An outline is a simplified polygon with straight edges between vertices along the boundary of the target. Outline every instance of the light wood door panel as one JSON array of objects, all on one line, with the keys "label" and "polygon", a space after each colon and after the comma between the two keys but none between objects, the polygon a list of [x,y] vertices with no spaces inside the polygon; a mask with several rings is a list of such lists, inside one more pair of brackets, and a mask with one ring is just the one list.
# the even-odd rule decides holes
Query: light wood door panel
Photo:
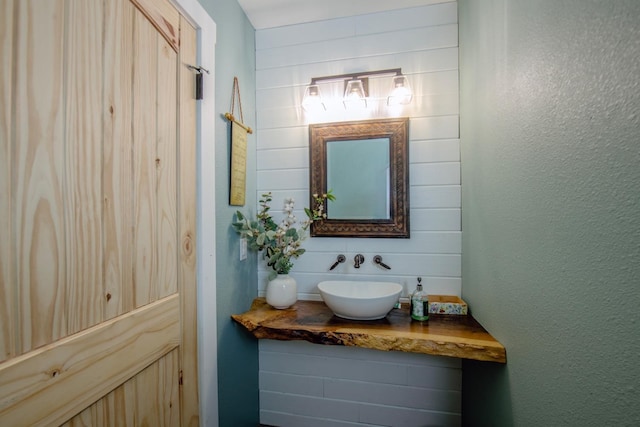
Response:
[{"label": "light wood door panel", "polygon": [[[177,125],[176,121],[162,120],[157,123],[157,137],[155,169],[157,190],[157,220],[155,233],[157,237],[157,255],[158,267],[157,287],[158,299],[177,292],[178,279],[177,274],[179,250],[177,243],[177,202],[178,198],[177,187],[178,149],[176,145]],[[177,94],[177,54],[164,39],[158,39],[157,65],[157,79],[158,85],[166,90],[158,91],[157,101],[159,110],[157,117],[177,117],[178,111],[178,104],[173,94]]]},{"label": "light wood door panel", "polygon": [[97,324],[103,320],[102,286],[102,202],[101,197],[102,175],[94,172],[100,171],[103,157],[101,140],[102,132],[102,86],[104,65],[102,55],[94,54],[102,51],[103,15],[103,2],[69,1],[65,5],[65,34],[63,55],[66,69],[64,73],[64,166],[64,234],[66,245],[65,261],[66,267],[65,299],[66,334],[72,334]]},{"label": "light wood door panel", "polygon": [[198,424],[196,313],[196,169],[194,77],[184,64],[196,63],[196,32],[167,0],[0,0],[0,57],[5,65],[0,80],[0,217],[0,425],[178,426]]},{"label": "light wood door panel", "polygon": [[[55,425],[59,420],[64,421],[82,410],[149,365],[180,345],[180,297],[176,294],[98,325],[7,361],[0,371],[0,401],[4,407],[0,409],[0,425],[15,426]],[[151,390],[146,390],[143,394],[149,395]]]},{"label": "light wood door panel", "polygon": [[103,78],[103,171],[103,211],[104,243],[103,262],[104,298],[103,303],[105,320],[122,314],[134,309],[134,288],[131,284],[133,273],[133,239],[130,215],[123,215],[122,212],[133,212],[133,200],[134,196],[132,158],[133,134],[132,104],[133,100],[132,86],[133,52],[133,29],[134,7],[128,0],[105,2],[103,63],[111,63],[112,67],[105,67]]},{"label": "light wood door panel", "polygon": [[[178,185],[178,206],[180,206],[178,219],[179,239],[179,291],[182,298],[182,345],[180,349],[180,357],[182,373],[181,401],[182,409],[182,425],[195,427],[199,425],[198,388],[197,380],[198,376],[197,322],[196,255],[196,184],[196,144],[179,144],[178,173],[180,177]],[[195,92],[195,80],[191,73],[179,72],[180,108],[179,106],[180,121],[179,129],[180,141],[196,141],[196,106],[193,100]],[[186,70],[186,64],[195,63],[197,51],[196,30],[182,16],[181,21],[181,41],[179,62],[182,71]]]},{"label": "light wood door panel", "polygon": [[180,43],[178,30],[181,18],[178,12],[168,1],[148,0],[131,0],[156,28],[159,32],[177,52],[179,49]]},{"label": "light wood door panel", "polygon": [[[113,391],[106,396],[83,411],[64,424],[65,427],[72,427],[131,426],[136,425],[159,426],[170,426],[179,425],[179,415],[178,407],[175,403],[178,399],[178,389],[175,374],[179,358],[177,349],[148,367],[138,375]],[[144,401],[139,398],[138,390],[150,390],[163,392],[153,396],[155,403],[163,409],[157,412],[149,403],[150,400]]]},{"label": "light wood door panel", "polygon": [[14,110],[10,167],[12,171],[12,224],[9,231],[11,237],[1,244],[12,244],[14,254],[16,291],[18,298],[16,323],[18,327],[16,332],[17,354],[22,354],[67,335],[66,302],[65,298],[67,271],[65,256],[67,245],[65,233],[65,199],[64,82],[64,1],[54,0],[49,2],[26,1],[14,3],[16,19],[14,65],[15,83],[13,100]]},{"label": "light wood door panel", "polygon": [[[12,220],[11,197],[12,191],[11,170],[11,137],[13,74],[13,67],[4,66],[0,77],[0,105],[4,106],[0,111],[0,232],[3,241],[9,238],[7,231],[11,228]],[[0,242],[0,363],[14,356],[17,347],[15,329],[15,311],[16,305],[13,272],[13,253],[10,244]],[[0,0],[0,64],[11,64],[13,53],[13,42],[14,6],[12,1]]]},{"label": "light wood door panel", "polygon": [[134,64],[133,75],[133,160],[134,205],[133,220],[133,241],[134,271],[133,282],[135,289],[134,302],[136,308],[153,301],[157,296],[156,288],[158,264],[156,246],[156,226],[157,220],[156,201],[157,197],[156,186],[156,147],[158,118],[156,109],[149,107],[157,105],[157,91],[158,87],[157,72],[157,55],[158,33],[145,16],[136,11],[134,18],[133,45]]}]

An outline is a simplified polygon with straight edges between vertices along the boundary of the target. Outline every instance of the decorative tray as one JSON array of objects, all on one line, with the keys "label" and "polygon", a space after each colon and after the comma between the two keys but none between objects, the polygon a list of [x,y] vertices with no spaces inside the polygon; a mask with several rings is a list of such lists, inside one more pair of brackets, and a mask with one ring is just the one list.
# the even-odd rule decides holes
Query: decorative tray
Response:
[{"label": "decorative tray", "polygon": [[429,314],[434,314],[468,315],[468,307],[467,303],[457,296],[443,295],[428,295],[429,305]]}]

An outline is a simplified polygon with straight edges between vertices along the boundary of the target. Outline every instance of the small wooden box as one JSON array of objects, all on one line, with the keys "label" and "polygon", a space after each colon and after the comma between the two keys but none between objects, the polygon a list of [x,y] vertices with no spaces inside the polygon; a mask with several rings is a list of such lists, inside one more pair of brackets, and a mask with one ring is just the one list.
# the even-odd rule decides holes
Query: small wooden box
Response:
[{"label": "small wooden box", "polygon": [[457,296],[443,295],[428,295],[429,303],[429,314],[434,314],[468,315],[468,308],[467,303]]}]

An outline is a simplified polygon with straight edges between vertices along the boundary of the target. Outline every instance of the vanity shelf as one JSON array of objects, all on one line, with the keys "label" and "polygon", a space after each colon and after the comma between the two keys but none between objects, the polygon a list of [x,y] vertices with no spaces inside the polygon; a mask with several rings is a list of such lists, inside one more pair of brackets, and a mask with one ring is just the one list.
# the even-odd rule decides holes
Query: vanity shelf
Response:
[{"label": "vanity shelf", "polygon": [[494,338],[470,315],[459,316],[431,314],[428,323],[412,322],[409,315],[408,308],[394,309],[383,319],[371,321],[351,321],[334,316],[332,312],[322,301],[297,301],[291,308],[283,310],[274,309],[266,303],[265,298],[256,298],[253,302],[250,310],[242,314],[231,315],[232,319],[248,330],[258,339],[303,340],[318,344],[355,346],[387,351],[391,350],[444,356],[501,363],[506,363],[506,349]]}]

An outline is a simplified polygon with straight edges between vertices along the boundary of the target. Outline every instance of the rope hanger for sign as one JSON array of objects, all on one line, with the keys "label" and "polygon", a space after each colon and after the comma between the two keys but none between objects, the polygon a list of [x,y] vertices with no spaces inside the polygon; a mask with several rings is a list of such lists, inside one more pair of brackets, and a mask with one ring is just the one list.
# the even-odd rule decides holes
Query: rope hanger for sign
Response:
[{"label": "rope hanger for sign", "polygon": [[[253,134],[251,128],[243,124],[243,115],[241,103],[239,86],[237,77],[234,77],[233,90],[231,105],[231,113],[225,113],[225,117],[231,124],[231,131],[230,135],[231,143],[231,162],[230,181],[229,204],[236,206],[243,206],[245,203],[246,181],[246,162],[247,140],[247,134]],[[235,100],[237,94],[240,116],[240,121],[237,121],[233,115],[235,106]]]},{"label": "rope hanger for sign", "polygon": [[[251,128],[243,124],[244,119],[243,116],[238,78],[234,76],[233,86],[233,90],[231,104],[231,113],[225,113],[225,118],[231,122],[238,124],[241,127],[246,130],[247,134],[252,134],[253,132]],[[240,114],[240,121],[238,122],[234,116],[235,99],[237,95]]]}]

